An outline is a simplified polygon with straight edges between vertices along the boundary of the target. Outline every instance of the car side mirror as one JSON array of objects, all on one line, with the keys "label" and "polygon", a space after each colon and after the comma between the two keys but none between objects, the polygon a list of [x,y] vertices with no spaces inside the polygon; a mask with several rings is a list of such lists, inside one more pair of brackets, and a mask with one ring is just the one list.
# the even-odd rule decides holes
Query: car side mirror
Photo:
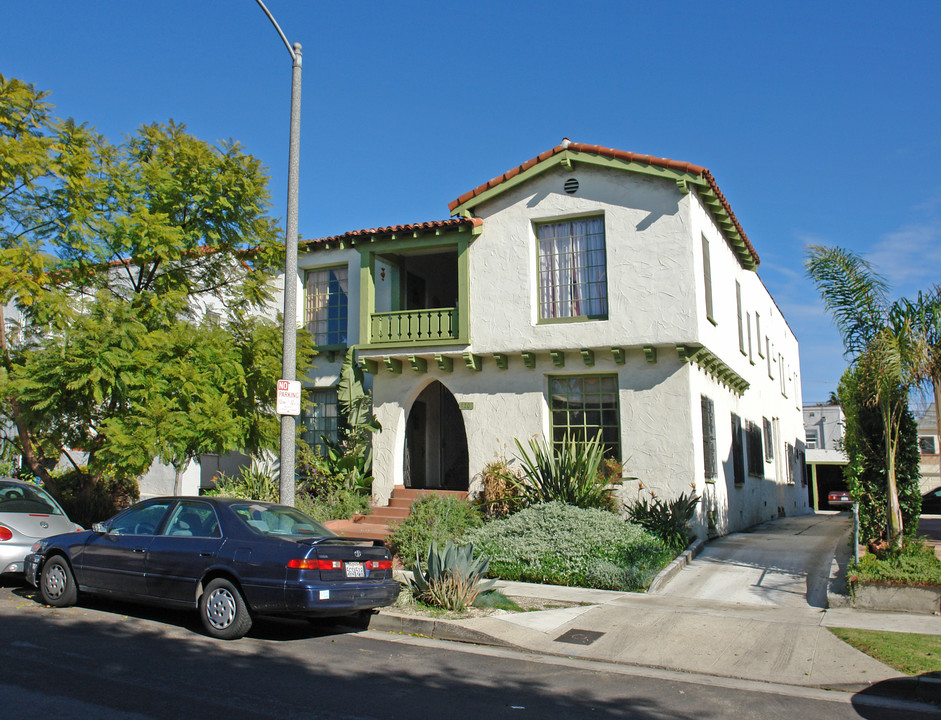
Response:
[{"label": "car side mirror", "polygon": [[92,531],[99,533],[108,533],[107,527],[103,523],[99,522],[92,525]]}]

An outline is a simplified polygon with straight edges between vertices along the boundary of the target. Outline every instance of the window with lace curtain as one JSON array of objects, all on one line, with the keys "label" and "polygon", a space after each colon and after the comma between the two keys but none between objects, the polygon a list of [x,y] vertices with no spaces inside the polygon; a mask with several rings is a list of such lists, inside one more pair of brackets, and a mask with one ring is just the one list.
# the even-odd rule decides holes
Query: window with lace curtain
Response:
[{"label": "window with lace curtain", "polygon": [[608,314],[604,217],[595,217],[536,225],[538,252],[539,282],[539,319],[545,321],[571,318],[606,319]]},{"label": "window with lace curtain", "polygon": [[313,337],[315,344],[320,347],[329,346],[347,346],[348,322],[348,268],[344,266],[309,270],[306,275],[306,327]]}]

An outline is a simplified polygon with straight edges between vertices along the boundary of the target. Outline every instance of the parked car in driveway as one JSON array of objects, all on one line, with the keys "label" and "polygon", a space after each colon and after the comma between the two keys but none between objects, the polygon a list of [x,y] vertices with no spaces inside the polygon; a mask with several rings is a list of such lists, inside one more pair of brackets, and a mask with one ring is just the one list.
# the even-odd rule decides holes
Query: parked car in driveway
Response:
[{"label": "parked car in driveway", "polygon": [[941,486],[924,494],[922,498],[922,506],[921,510],[922,514],[941,514]]},{"label": "parked car in driveway", "polygon": [[24,572],[24,559],[36,541],[47,536],[83,530],[81,526],[73,523],[55,500],[42,488],[35,484],[7,478],[0,478],[0,574]]},{"label": "parked car in driveway", "polygon": [[399,592],[399,584],[392,576],[392,556],[381,541],[340,537],[295,508],[265,502],[219,497],[162,497],[142,501],[89,531],[47,538],[37,543],[27,561],[26,578],[39,589],[43,602],[58,607],[75,604],[79,593],[106,595],[153,604],[197,609],[207,633],[221,639],[236,639],[248,633],[255,615],[280,615],[310,617],[358,615],[362,620],[377,607],[393,604]]},{"label": "parked car in driveway", "polygon": [[852,506],[854,502],[848,490],[833,490],[828,493],[828,503],[830,507],[843,508],[847,508]]}]

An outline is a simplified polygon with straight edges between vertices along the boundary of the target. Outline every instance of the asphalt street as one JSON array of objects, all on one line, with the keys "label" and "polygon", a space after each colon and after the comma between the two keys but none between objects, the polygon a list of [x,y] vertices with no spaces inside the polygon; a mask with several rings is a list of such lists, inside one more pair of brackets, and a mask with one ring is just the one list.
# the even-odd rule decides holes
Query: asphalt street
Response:
[{"label": "asphalt street", "polygon": [[817,718],[912,718],[937,716],[937,708],[874,697],[651,669],[444,642],[372,631],[356,633],[325,623],[314,625],[297,621],[259,621],[246,639],[226,643],[203,636],[195,613],[171,612],[90,599],[77,607],[59,610],[39,605],[33,589],[6,581],[0,588],[0,716],[7,718],[146,718],[233,717],[324,718],[330,720],[508,718]]}]

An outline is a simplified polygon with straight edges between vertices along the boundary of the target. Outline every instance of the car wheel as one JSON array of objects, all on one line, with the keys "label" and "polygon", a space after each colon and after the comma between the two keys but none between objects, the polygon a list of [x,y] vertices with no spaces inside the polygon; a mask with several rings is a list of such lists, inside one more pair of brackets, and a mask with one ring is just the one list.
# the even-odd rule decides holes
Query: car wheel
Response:
[{"label": "car wheel", "polygon": [[199,608],[201,620],[208,634],[218,639],[231,640],[243,637],[249,630],[252,624],[252,619],[246,603],[239,590],[229,581],[223,578],[217,578],[209,583],[199,601]]},{"label": "car wheel", "polygon": [[64,607],[74,605],[77,599],[77,589],[72,572],[66,560],[59,556],[53,556],[44,562],[40,582],[40,592],[43,602],[54,607]]}]

